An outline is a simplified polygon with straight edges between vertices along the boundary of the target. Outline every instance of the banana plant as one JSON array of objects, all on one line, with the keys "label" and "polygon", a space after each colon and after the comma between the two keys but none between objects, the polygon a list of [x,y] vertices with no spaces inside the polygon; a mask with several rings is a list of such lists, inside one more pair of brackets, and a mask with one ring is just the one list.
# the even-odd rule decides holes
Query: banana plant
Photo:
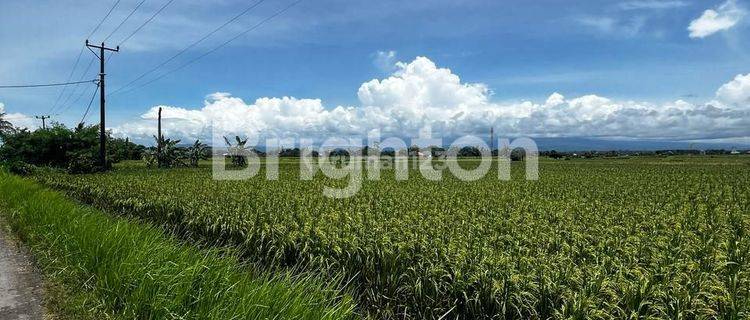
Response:
[{"label": "banana plant", "polygon": [[247,138],[243,140],[238,136],[235,136],[235,144],[232,144],[228,138],[224,135],[224,140],[227,145],[228,149],[228,153],[231,159],[234,166],[242,167],[246,165],[246,160],[245,156],[249,153],[249,149],[246,145],[248,140]]},{"label": "banana plant", "polygon": [[177,146],[181,140],[174,140],[162,137],[158,137],[154,136],[155,139],[159,148],[157,149],[156,156],[157,163],[160,168],[166,168],[179,166],[185,164],[182,160],[183,156],[182,152]]},{"label": "banana plant", "polygon": [[199,161],[208,158],[207,145],[202,143],[197,139],[192,146],[188,148],[186,154],[191,166],[197,167]]}]

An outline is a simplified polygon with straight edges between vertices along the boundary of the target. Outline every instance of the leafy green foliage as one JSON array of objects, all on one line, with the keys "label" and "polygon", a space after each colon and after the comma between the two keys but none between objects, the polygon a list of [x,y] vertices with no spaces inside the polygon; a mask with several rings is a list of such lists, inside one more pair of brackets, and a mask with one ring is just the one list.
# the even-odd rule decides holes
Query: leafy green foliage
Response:
[{"label": "leafy green foliage", "polygon": [[16,128],[12,125],[13,124],[5,119],[6,114],[4,113],[0,113],[0,134],[9,134],[15,132]]},{"label": "leafy green foliage", "polygon": [[[83,173],[101,171],[98,158],[99,138],[99,125],[84,126],[79,124],[76,128],[70,129],[59,123],[54,123],[50,128],[31,131],[25,129],[8,132],[0,133],[0,137],[3,143],[0,147],[0,160],[11,162],[23,162],[39,166],[48,166],[67,169],[72,173]],[[139,152],[143,148],[123,139],[115,139],[108,136],[108,146],[107,150],[109,162],[113,162],[140,157]]]},{"label": "leafy green foliage", "polygon": [[130,142],[128,138],[122,139],[114,139],[110,138],[107,142],[108,156],[109,161],[113,163],[117,163],[121,161],[128,160],[137,160],[141,159],[142,155],[146,148],[142,145],[137,144]]},{"label": "leafy green foliage", "polygon": [[67,286],[76,320],[88,314],[94,319],[346,319],[353,318],[351,297],[332,287],[336,284],[325,285],[309,274],[298,275],[282,272],[272,275],[238,261],[235,252],[228,250],[202,250],[166,236],[157,228],[123,219],[114,219],[92,208],[79,205],[59,194],[43,188],[29,181],[0,172],[0,214],[29,246],[48,277]]},{"label": "leafy green foliage", "polygon": [[162,137],[155,137],[158,146],[156,154],[156,162],[160,168],[166,168],[175,167],[179,166],[184,165],[183,158],[182,150],[176,146],[180,143],[180,140],[173,140]]},{"label": "leafy green foliage", "polygon": [[248,139],[242,140],[239,136],[235,136],[235,141],[234,145],[227,137],[223,137],[226,144],[228,148],[228,155],[230,158],[233,165],[237,167],[242,167],[246,166],[246,160],[245,155],[247,155],[250,149],[246,146]]},{"label": "leafy green foliage", "polygon": [[4,167],[10,172],[21,176],[25,176],[29,175],[33,173],[37,170],[36,166],[25,163],[21,161],[12,161],[4,163]]},{"label": "leafy green foliage", "polygon": [[210,154],[208,146],[202,143],[198,140],[196,140],[193,145],[189,147],[186,151],[186,156],[189,160],[190,166],[194,167],[198,167],[199,161],[202,160],[208,159]]},{"label": "leafy green foliage", "polygon": [[148,149],[142,154],[142,159],[146,166],[150,168],[156,165],[161,168],[170,168],[182,166],[186,166],[197,167],[200,160],[208,159],[210,155],[209,147],[197,140],[189,147],[179,147],[180,140],[174,140],[162,138],[154,136],[158,147]]},{"label": "leafy green foliage", "polygon": [[101,170],[98,157],[92,155],[92,153],[84,151],[85,152],[74,152],[69,155],[70,160],[66,169],[67,172],[73,174],[79,174],[96,172]]},{"label": "leafy green foliage", "polygon": [[40,181],[65,191],[80,200],[116,212],[127,213],[176,228],[199,240],[237,245],[248,260],[271,266],[297,266],[334,274],[343,273],[357,293],[360,308],[374,318],[519,318],[599,318],[741,319],[750,317],[750,198],[748,158],[653,158],[547,161],[540,163],[540,181],[523,181],[523,162],[513,162],[513,181],[498,181],[493,173],[475,182],[463,182],[446,173],[443,181],[428,181],[412,170],[408,181],[396,181],[392,171],[384,171],[380,181],[365,181],[361,191],[350,199],[333,199],[322,196],[322,186],[339,186],[345,183],[318,175],[311,181],[299,180],[299,163],[282,159],[279,180],[265,181],[264,167],[255,178],[244,181],[212,181],[210,168],[162,171],[125,166],[108,175],[68,176],[52,172],[37,176]]}]

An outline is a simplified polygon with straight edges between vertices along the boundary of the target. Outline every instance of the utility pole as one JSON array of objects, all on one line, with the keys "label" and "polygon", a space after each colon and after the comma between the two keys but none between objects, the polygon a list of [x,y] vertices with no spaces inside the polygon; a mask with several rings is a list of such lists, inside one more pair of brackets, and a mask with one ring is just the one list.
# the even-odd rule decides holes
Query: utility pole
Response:
[{"label": "utility pole", "polygon": [[163,140],[161,127],[162,113],[162,107],[159,107],[158,114],[158,123],[157,144],[157,158],[158,166],[161,167],[161,161],[162,143]]},{"label": "utility pole", "polygon": [[[100,62],[99,84],[100,102],[100,138],[99,136],[100,144],[99,149],[100,163],[102,170],[106,170],[106,141],[105,118],[105,51],[119,52],[119,45],[114,49],[105,47],[105,45],[103,41],[100,46],[88,44],[90,43],[86,39],[86,47],[99,58]],[[97,55],[91,48],[99,49],[99,54]]]},{"label": "utility pole", "polygon": [[491,127],[490,134],[490,154],[492,155],[494,143],[494,127]]},{"label": "utility pole", "polygon": [[41,119],[42,121],[44,131],[45,129],[46,131],[46,124],[45,120],[50,118],[52,116],[48,115],[38,115],[34,117],[37,119]]}]

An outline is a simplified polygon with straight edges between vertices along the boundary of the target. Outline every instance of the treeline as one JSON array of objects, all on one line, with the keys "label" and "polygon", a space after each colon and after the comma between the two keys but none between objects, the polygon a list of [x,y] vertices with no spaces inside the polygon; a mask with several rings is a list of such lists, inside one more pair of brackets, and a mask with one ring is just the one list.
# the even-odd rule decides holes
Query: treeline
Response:
[{"label": "treeline", "polygon": [[[366,156],[379,154],[385,157],[405,156],[412,157],[426,157],[439,158],[454,154],[458,157],[481,157],[483,152],[488,152],[488,150],[472,146],[465,146],[460,148],[448,149],[434,146],[422,148],[414,146],[404,149],[397,150],[393,148],[389,148],[377,149],[366,146],[353,151],[357,155]],[[284,148],[279,153],[279,157],[301,157],[302,151],[298,148]],[[336,148],[330,152],[330,156],[350,156],[350,148]],[[511,158],[515,160],[523,159],[525,156],[524,150],[519,148],[511,151]],[[319,157],[319,151],[311,151],[312,157]],[[266,156],[266,152],[254,150],[260,156]],[[498,156],[498,150],[496,149],[491,152],[492,156]]]},{"label": "treeline", "polygon": [[697,150],[689,149],[675,149],[673,150],[637,151],[625,150],[595,151],[584,151],[560,152],[555,150],[541,151],[538,155],[555,159],[570,158],[582,158],[586,159],[591,158],[609,158],[618,157],[641,156],[661,156],[684,155],[734,155],[750,153],[750,151],[743,151],[720,149]]},{"label": "treeline", "polygon": [[10,125],[4,126],[0,132],[0,161],[13,172],[24,175],[29,173],[39,166],[63,169],[70,173],[89,173],[106,171],[115,163],[125,160],[143,160],[147,166],[169,167],[188,166],[197,166],[199,161],[210,157],[211,151],[209,147],[198,141],[188,146],[179,146],[180,141],[155,137],[156,146],[148,147],[131,142],[128,138],[114,138],[109,131],[106,136],[107,167],[102,167],[99,158],[99,125],[86,126],[81,124],[71,129],[60,123],[53,123],[50,128],[31,130],[23,128],[16,128]]},{"label": "treeline", "polygon": [[[0,139],[2,143],[0,147],[0,160],[13,170],[23,174],[34,166],[46,166],[64,169],[71,173],[86,173],[102,171],[109,168],[102,168],[99,159],[99,125],[86,126],[81,124],[73,128],[69,128],[62,124],[54,123],[51,127],[32,131],[26,129],[0,130]],[[106,135],[108,165],[124,160],[141,159],[146,147],[133,143],[128,139],[114,138],[108,131]]]}]

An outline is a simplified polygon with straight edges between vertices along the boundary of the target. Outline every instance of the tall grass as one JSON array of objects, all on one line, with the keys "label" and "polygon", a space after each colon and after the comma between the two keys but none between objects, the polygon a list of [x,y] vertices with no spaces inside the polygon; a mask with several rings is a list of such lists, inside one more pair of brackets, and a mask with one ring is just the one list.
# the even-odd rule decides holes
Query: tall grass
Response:
[{"label": "tall grass", "polygon": [[271,274],[254,271],[252,266],[241,264],[233,253],[216,249],[200,249],[177,241],[166,236],[157,228],[124,219],[112,218],[99,211],[76,204],[55,192],[49,191],[32,182],[0,172],[0,213],[24,242],[28,244],[46,275],[60,281],[76,299],[70,300],[79,305],[77,309],[95,317],[134,319],[344,319],[355,317],[353,303],[350,297],[335,289],[333,284],[323,284],[311,276],[288,273]]}]

